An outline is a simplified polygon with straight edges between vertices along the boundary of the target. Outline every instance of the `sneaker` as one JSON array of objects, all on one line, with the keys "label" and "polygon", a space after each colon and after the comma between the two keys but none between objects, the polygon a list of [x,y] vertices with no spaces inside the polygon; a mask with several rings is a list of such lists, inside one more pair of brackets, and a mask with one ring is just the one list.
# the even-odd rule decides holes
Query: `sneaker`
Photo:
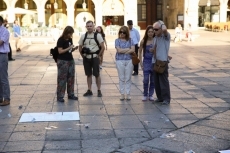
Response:
[{"label": "sneaker", "polygon": [[121,94],[120,100],[124,100],[125,99],[125,95],[123,94]]},{"label": "sneaker", "polygon": [[0,106],[5,106],[10,104],[10,100],[4,100],[4,101],[0,103]]},{"label": "sneaker", "polygon": [[131,100],[131,96],[128,94],[127,93],[126,100]]},{"label": "sneaker", "polygon": [[73,95],[69,96],[68,95],[68,99],[74,100],[78,100],[78,97],[77,97]]},{"label": "sneaker", "polygon": [[56,99],[58,100],[56,101],[61,102],[65,102],[65,100],[61,97]]},{"label": "sneaker", "polygon": [[99,68],[102,69],[102,66],[100,64]]},{"label": "sneaker", "polygon": [[82,95],[85,96],[92,96],[93,94],[91,90],[86,90],[88,91],[84,94]]},{"label": "sneaker", "polygon": [[163,102],[163,100],[156,99],[154,102]]},{"label": "sneaker", "polygon": [[98,97],[102,97],[102,95],[101,90],[98,90]]},{"label": "sneaker", "polygon": [[165,105],[169,105],[170,103],[170,102],[165,100],[160,104]]},{"label": "sneaker", "polygon": [[147,101],[147,96],[143,96],[142,101]]},{"label": "sneaker", "polygon": [[149,101],[154,101],[154,100],[153,96],[150,96],[149,99]]}]

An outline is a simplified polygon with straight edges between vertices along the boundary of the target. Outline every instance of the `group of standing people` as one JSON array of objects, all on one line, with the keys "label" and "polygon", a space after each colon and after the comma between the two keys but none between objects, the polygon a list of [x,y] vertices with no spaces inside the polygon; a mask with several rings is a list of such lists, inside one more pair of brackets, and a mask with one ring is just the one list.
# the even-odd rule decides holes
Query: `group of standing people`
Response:
[{"label": "group of standing people", "polygon": [[[138,75],[138,64],[133,66],[132,59],[132,54],[134,53],[139,54],[140,61],[140,65],[143,70],[143,85],[144,91],[142,100],[145,101],[149,100],[154,101],[153,95],[155,89],[157,97],[156,102],[162,102],[162,104],[169,104],[171,99],[170,94],[170,90],[168,76],[168,63],[171,57],[168,55],[170,44],[170,35],[167,31],[166,27],[162,21],[158,21],[153,24],[153,26],[148,26],[144,36],[140,43],[140,47],[138,46],[140,39],[140,34],[133,26],[132,19],[127,22],[127,26],[122,26],[119,30],[118,37],[115,41],[116,54],[115,57],[119,80],[119,90],[121,95],[120,100],[131,100],[131,84],[132,86],[131,76]],[[83,59],[83,64],[88,87],[87,91],[82,96],[93,96],[92,87],[92,78],[95,77],[97,88],[97,96],[102,97],[101,87],[100,66],[102,64],[104,51],[107,47],[105,36],[101,27],[95,29],[93,21],[87,21],[86,26],[87,32],[83,34],[78,42],[79,46],[74,46],[72,37],[74,30],[71,26],[67,26],[57,41],[58,54],[57,61],[57,67],[58,71],[57,80],[57,101],[64,102],[65,91],[67,86],[68,99],[78,100],[78,97],[74,95],[75,73],[75,64],[72,52],[78,49]],[[8,65],[6,61],[7,54],[10,50],[9,43],[9,32],[3,25],[3,19],[0,17],[0,30],[1,34],[0,39],[0,77],[1,81],[0,96],[0,106],[7,105],[10,103],[10,91],[7,71]],[[158,60],[166,62],[166,68],[162,74],[156,73],[153,69],[154,63]]]},{"label": "group of standing people", "polygon": [[[171,97],[170,92],[168,68],[168,64],[171,57],[168,56],[170,44],[170,35],[168,32],[166,27],[162,21],[158,21],[153,24],[153,26],[148,26],[144,36],[140,43],[140,47],[138,46],[140,39],[140,34],[133,26],[132,19],[126,22],[128,26],[122,26],[119,30],[118,37],[115,41],[115,45],[116,53],[115,57],[116,61],[116,67],[118,72],[119,82],[120,100],[131,100],[131,84],[132,86],[131,76],[138,75],[138,64],[133,66],[132,59],[132,54],[134,53],[139,54],[140,61],[140,65],[143,70],[143,83],[144,91],[142,100],[144,101],[151,100],[149,101],[161,102],[166,105],[170,104]],[[87,21],[86,26],[87,32],[81,36],[77,47],[73,45],[72,37],[74,30],[72,27],[68,26],[64,29],[62,36],[58,40],[57,45],[59,54],[57,62],[58,72],[57,97],[57,101],[64,102],[64,98],[66,86],[67,84],[67,89],[68,99],[79,100],[74,94],[74,89],[75,67],[74,60],[72,54],[73,51],[79,48],[80,55],[83,59],[83,64],[88,87],[87,91],[82,96],[93,96],[92,87],[92,77],[95,77],[97,88],[97,96],[102,98],[101,86],[100,67],[102,63],[103,59],[104,50],[107,49],[107,44],[105,39],[105,35],[102,28],[97,26],[96,30],[92,21]],[[153,70],[154,63],[158,60],[166,62],[166,67],[163,73],[158,73]],[[157,99],[153,99],[154,90],[156,91]]]}]

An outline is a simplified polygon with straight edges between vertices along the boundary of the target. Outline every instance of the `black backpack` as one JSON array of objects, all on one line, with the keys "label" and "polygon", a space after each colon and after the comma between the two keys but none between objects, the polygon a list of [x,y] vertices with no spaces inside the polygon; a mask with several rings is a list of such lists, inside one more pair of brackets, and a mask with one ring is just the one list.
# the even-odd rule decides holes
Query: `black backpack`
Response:
[{"label": "black backpack", "polygon": [[56,46],[55,48],[51,48],[50,51],[50,56],[53,56],[54,61],[57,63],[57,58],[59,54],[58,49]]},{"label": "black backpack", "polygon": [[[97,45],[99,48],[100,51],[101,49],[101,47],[97,39],[97,34],[99,33],[95,32],[94,33],[94,39],[97,44]],[[83,46],[86,39],[87,39],[87,35],[88,33],[86,31],[85,36],[83,40]]]}]

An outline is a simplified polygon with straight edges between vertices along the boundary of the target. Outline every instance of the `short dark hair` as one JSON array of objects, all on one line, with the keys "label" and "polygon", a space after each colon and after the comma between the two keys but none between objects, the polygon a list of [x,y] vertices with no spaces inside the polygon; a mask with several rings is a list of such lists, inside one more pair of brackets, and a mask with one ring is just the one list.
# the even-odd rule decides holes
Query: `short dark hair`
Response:
[{"label": "short dark hair", "polygon": [[133,25],[133,21],[132,20],[128,20],[127,23],[127,25]]},{"label": "short dark hair", "polygon": [[1,15],[0,17],[0,21],[2,24],[4,20],[3,19]]},{"label": "short dark hair", "polygon": [[90,23],[94,24],[95,23],[91,20],[90,20],[86,22],[86,25]]}]

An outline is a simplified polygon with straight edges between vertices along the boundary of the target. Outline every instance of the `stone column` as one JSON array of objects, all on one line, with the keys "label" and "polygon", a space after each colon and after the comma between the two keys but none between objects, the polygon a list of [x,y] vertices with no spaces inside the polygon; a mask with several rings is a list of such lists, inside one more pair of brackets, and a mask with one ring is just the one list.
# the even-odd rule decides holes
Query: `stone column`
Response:
[{"label": "stone column", "polygon": [[10,12],[12,13],[10,13],[6,16],[4,17],[7,17],[8,22],[11,27],[15,19],[15,16],[14,11],[15,5],[17,0],[4,0],[5,4],[6,2],[7,7],[7,11]]},{"label": "stone column", "polygon": [[45,4],[47,0],[34,0],[35,4],[36,2],[37,7],[38,21],[38,25],[41,26],[45,26],[46,25],[45,20]]},{"label": "stone column", "polygon": [[74,11],[75,11],[74,6],[77,1],[78,0],[64,0],[65,4],[66,2],[67,10],[67,16],[68,20],[67,18],[68,25],[74,27],[75,23],[74,20],[75,22]]},{"label": "stone column", "polygon": [[102,19],[102,7],[103,1],[101,0],[91,0],[94,2],[95,8],[95,20],[96,26],[100,26],[104,24],[101,22],[103,22]]},{"label": "stone column", "polygon": [[191,24],[192,29],[196,30],[198,27],[198,10],[199,0],[185,0],[184,5],[184,28],[186,29],[189,23]]},{"label": "stone column", "polygon": [[226,22],[227,20],[227,9],[228,5],[227,7],[228,0],[220,0],[220,7],[219,14],[220,22]]},{"label": "stone column", "polygon": [[124,14],[125,12],[124,17],[124,25],[127,25],[127,21],[129,20],[133,20],[133,25],[138,25],[137,16],[137,0],[128,0],[124,1]]}]

